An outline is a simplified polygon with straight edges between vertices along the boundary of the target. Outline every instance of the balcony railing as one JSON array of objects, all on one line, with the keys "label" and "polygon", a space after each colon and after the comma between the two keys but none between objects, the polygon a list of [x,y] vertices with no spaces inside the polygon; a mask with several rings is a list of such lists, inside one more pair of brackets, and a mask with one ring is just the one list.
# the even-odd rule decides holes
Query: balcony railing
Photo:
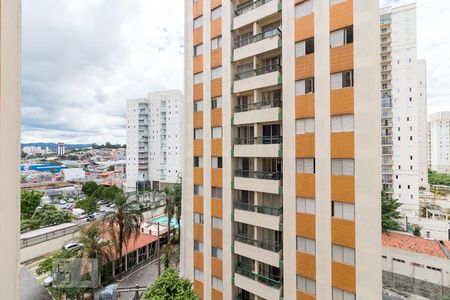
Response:
[{"label": "balcony railing", "polygon": [[252,271],[252,267],[248,265],[240,263],[239,262],[236,266],[235,271],[239,274],[261,283],[268,286],[276,288],[280,288],[282,285],[282,281],[280,277],[274,275],[270,275],[269,277],[257,274]]},{"label": "balcony railing", "polygon": [[238,73],[234,76],[236,81],[256,76],[273,72],[280,71],[282,70],[281,64],[270,64],[272,65],[268,65],[264,66],[251,70]]},{"label": "balcony railing", "polygon": [[257,0],[255,1],[250,1],[242,4],[238,6],[238,7],[235,11],[235,15],[238,16],[243,14],[254,9],[267,3],[273,1],[271,0]]},{"label": "balcony railing", "polygon": [[263,136],[259,137],[244,137],[236,138],[235,140],[235,144],[238,145],[245,145],[266,144],[281,144],[282,142],[282,137],[280,136]]},{"label": "balcony railing", "polygon": [[275,27],[277,28],[274,28],[246,38],[238,40],[234,43],[234,49],[235,49],[254,43],[258,42],[264,39],[273,37],[274,36],[281,35],[281,30],[279,27]]},{"label": "balcony railing", "polygon": [[260,171],[240,170],[235,170],[235,176],[239,177],[252,178],[263,179],[274,180],[278,180],[282,179],[282,172],[274,171],[275,172],[265,171]]},{"label": "balcony railing", "polygon": [[235,207],[236,209],[248,211],[263,214],[275,216],[281,216],[283,212],[283,208],[281,207],[277,208],[268,206],[249,204],[250,203],[236,202],[235,203]]},{"label": "balcony railing", "polygon": [[282,106],[282,101],[280,100],[269,100],[265,101],[245,104],[235,106],[235,112],[244,112],[248,111],[266,109],[279,107],[280,109]]},{"label": "balcony railing", "polygon": [[263,241],[248,237],[244,235],[236,234],[235,235],[235,240],[240,242],[260,248],[274,252],[279,252],[282,248],[282,247],[281,243],[274,241]]}]

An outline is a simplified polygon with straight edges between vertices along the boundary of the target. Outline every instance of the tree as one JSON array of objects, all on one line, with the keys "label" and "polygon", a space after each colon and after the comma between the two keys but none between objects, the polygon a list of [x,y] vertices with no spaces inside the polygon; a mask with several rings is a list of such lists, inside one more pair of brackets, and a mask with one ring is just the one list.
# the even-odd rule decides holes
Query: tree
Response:
[{"label": "tree", "polygon": [[[103,220],[104,223],[109,225],[109,227],[112,231],[111,234],[114,245],[117,250],[117,254],[119,254],[119,259],[123,256],[123,245],[128,245],[128,243],[131,238],[137,238],[140,233],[140,226],[144,219],[141,209],[141,206],[139,202],[134,200],[129,201],[122,191],[119,191],[115,196],[112,202],[115,206],[114,210],[106,213]],[[119,272],[122,273],[122,265],[119,265]],[[117,235],[115,231],[116,226],[118,229]]]},{"label": "tree", "polygon": [[168,224],[169,244],[171,241],[171,223],[173,218],[175,214],[175,203],[174,199],[175,195],[173,189],[168,186],[166,186],[164,190],[163,197],[165,203],[164,212],[168,219]]},{"label": "tree", "polygon": [[167,269],[171,266],[170,265],[172,258],[176,255],[177,257],[178,250],[176,245],[172,243],[168,242],[164,247],[163,250],[163,254],[164,254],[163,258],[164,268]]},{"label": "tree", "polygon": [[97,183],[96,183],[93,181],[89,181],[85,183],[84,183],[82,187],[82,192],[87,196],[92,196],[97,189],[98,187]]},{"label": "tree", "polygon": [[413,227],[413,235],[416,236],[421,237],[421,231],[422,227],[420,225],[416,224],[415,224],[411,227]]},{"label": "tree", "polygon": [[90,196],[86,198],[81,200],[78,200],[75,204],[76,207],[79,208],[83,209],[85,213],[91,213],[96,212],[98,211],[98,207],[96,198],[94,196]]},{"label": "tree", "polygon": [[430,171],[428,175],[428,179],[430,184],[433,185],[445,185],[450,186],[450,175],[442,173],[438,173],[433,171]]},{"label": "tree", "polygon": [[187,279],[180,277],[176,270],[169,268],[144,292],[143,297],[144,300],[195,300],[199,299],[195,293],[192,287],[192,283]]},{"label": "tree", "polygon": [[389,198],[384,189],[381,194],[382,221],[382,231],[393,230],[402,230],[399,220],[401,216],[398,209],[401,205],[397,199],[393,199]]},{"label": "tree", "polygon": [[39,227],[58,225],[63,223],[67,223],[72,221],[72,215],[65,211],[58,210],[55,206],[46,204],[41,208],[36,210],[31,219],[39,224]]},{"label": "tree", "polygon": [[21,190],[21,213],[22,217],[26,218],[30,218],[33,214],[38,206],[40,205],[41,199],[42,198],[44,194],[41,192],[36,191],[32,190]]},{"label": "tree", "polygon": [[174,199],[173,197],[175,209],[175,214],[178,230],[178,241],[180,241],[181,235],[181,226],[182,206],[182,193],[181,184],[175,184],[173,187],[173,191]]}]

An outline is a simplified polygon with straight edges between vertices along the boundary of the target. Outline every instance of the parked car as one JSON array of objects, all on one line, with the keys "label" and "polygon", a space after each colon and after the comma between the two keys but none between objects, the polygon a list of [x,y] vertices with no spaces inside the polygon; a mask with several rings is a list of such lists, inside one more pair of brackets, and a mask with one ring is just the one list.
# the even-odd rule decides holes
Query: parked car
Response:
[{"label": "parked car", "polygon": [[47,287],[51,286],[53,282],[53,278],[52,276],[48,276],[43,282],[43,286],[46,287]]},{"label": "parked car", "polygon": [[78,251],[82,249],[83,249],[83,245],[80,243],[70,242],[66,244],[62,247],[62,249],[67,250],[73,250]]},{"label": "parked car", "polygon": [[65,205],[67,202],[66,201],[61,199],[59,202],[60,205]]},{"label": "parked car", "polygon": [[73,198],[69,198],[67,201],[67,202],[72,203],[76,202],[75,201]]},{"label": "parked car", "polygon": [[108,206],[111,208],[115,208],[115,204],[113,203]]},{"label": "parked car", "polygon": [[67,210],[72,210],[74,208],[74,204],[68,203],[66,204],[65,204],[63,208]]},{"label": "parked car", "polygon": [[96,218],[95,214],[89,214],[87,217],[87,221],[90,222],[96,220]]}]

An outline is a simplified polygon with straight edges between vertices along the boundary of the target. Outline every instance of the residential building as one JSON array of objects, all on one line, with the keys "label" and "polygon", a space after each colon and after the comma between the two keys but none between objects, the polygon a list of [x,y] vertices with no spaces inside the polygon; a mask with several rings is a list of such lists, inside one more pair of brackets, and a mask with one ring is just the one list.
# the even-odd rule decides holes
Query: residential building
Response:
[{"label": "residential building", "polygon": [[176,183],[181,181],[181,134],[183,97],[180,91],[176,90],[150,93],[147,98],[128,100],[127,111],[127,168],[126,172],[127,176],[127,190],[135,190],[139,186],[150,186],[157,189],[160,187],[160,183]]},{"label": "residential building", "polygon": [[57,156],[63,156],[65,153],[65,144],[61,142],[60,141],[57,145]]},{"label": "residential building", "polygon": [[379,63],[379,1],[327,0],[287,0],[255,1],[187,0],[185,4],[185,100],[183,204],[182,271],[193,282],[195,293],[203,299],[381,299],[381,236],[380,211],[381,170]]},{"label": "residential building", "polygon": [[394,198],[399,200],[402,204],[401,211],[406,215],[417,216],[419,208],[419,189],[428,187],[428,179],[427,146],[425,142],[427,131],[426,61],[417,59],[416,3],[403,6],[384,8],[380,10],[381,91],[382,155],[382,181],[384,189]]},{"label": "residential building", "polygon": [[428,142],[429,168],[433,171],[441,173],[450,173],[450,114],[449,110],[444,112],[441,112],[430,114],[429,118],[428,129]]},{"label": "residential building", "polygon": [[20,152],[21,104],[20,99],[21,77],[21,16],[20,1],[10,1],[0,0],[0,120],[0,188],[1,192],[0,203],[0,234],[1,238],[0,251],[2,255],[0,275],[0,287],[3,299],[19,299],[19,246],[20,198],[19,194],[20,184]]}]

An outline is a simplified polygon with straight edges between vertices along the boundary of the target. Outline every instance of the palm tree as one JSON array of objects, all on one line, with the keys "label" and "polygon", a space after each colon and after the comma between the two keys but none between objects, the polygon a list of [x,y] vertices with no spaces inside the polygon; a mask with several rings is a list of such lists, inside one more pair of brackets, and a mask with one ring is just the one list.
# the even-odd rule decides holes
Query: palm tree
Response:
[{"label": "palm tree", "polygon": [[[127,246],[129,241],[132,237],[136,239],[140,233],[140,226],[144,219],[141,208],[140,202],[136,200],[130,200],[122,192],[116,194],[112,202],[115,204],[114,210],[106,213],[103,222],[108,225],[112,232],[111,236],[117,251],[116,253],[119,254],[119,262],[123,255],[123,245]],[[120,262],[119,272],[122,273],[122,265]],[[118,227],[117,234],[114,228]]]},{"label": "palm tree", "polygon": [[181,235],[181,229],[180,222],[181,224],[182,206],[182,195],[181,184],[175,184],[173,187],[173,198],[175,209],[175,214],[178,230],[178,241],[180,241]]},{"label": "palm tree", "polygon": [[168,232],[169,236],[168,239],[168,243],[172,242],[171,241],[171,222],[175,213],[174,195],[173,190],[173,189],[168,186],[166,186],[164,190],[164,194],[163,195],[165,203],[164,212],[168,219]]},{"label": "palm tree", "polygon": [[163,250],[164,254],[163,260],[164,264],[164,268],[167,269],[170,267],[170,263],[172,259],[173,256],[177,254],[177,252],[176,245],[173,244],[169,242],[165,245]]}]

